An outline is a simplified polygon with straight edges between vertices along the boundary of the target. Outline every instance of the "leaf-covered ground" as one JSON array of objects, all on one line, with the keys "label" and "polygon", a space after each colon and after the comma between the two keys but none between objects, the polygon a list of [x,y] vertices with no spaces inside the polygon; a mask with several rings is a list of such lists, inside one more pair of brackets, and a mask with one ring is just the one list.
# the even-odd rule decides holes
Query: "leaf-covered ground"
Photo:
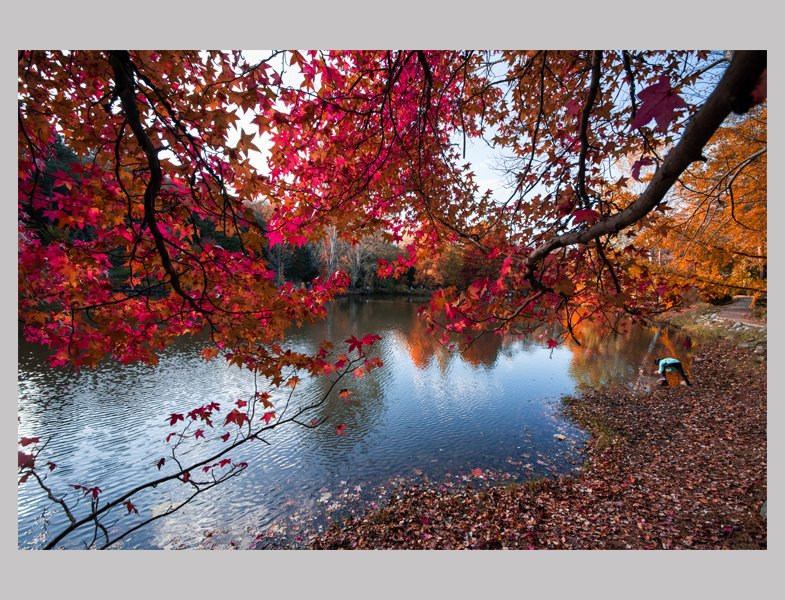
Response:
[{"label": "leaf-covered ground", "polygon": [[767,495],[766,388],[766,364],[747,349],[725,344],[707,343],[695,357],[691,370],[694,388],[675,386],[637,395],[625,389],[590,393],[565,402],[565,413],[593,433],[580,476],[540,480],[521,487],[513,485],[477,488],[471,483],[459,492],[431,485],[402,485],[390,495],[389,505],[344,520],[342,525],[310,538],[308,547],[319,549],[349,548],[366,549],[396,548],[559,549],[707,549],[766,549],[768,529],[758,513]]}]

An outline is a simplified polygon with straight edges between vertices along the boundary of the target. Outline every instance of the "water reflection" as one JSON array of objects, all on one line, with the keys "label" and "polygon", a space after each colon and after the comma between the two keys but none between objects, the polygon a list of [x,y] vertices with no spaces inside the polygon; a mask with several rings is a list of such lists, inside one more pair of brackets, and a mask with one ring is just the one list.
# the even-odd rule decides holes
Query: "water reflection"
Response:
[{"label": "water reflection", "polygon": [[[264,528],[295,510],[316,510],[324,494],[341,495],[341,480],[365,490],[398,476],[425,477],[439,481],[470,473],[471,468],[493,469],[519,479],[571,470],[578,458],[570,454],[584,442],[586,434],[558,418],[556,399],[575,390],[636,381],[641,365],[654,364],[646,357],[657,351],[679,358],[689,370],[689,353],[679,352],[681,340],[675,334],[634,328],[627,337],[609,337],[583,324],[577,330],[582,346],[568,345],[548,351],[544,343],[552,333],[544,328],[525,339],[485,335],[464,354],[448,353],[415,317],[420,304],[403,300],[344,300],[332,304],[328,320],[294,329],[288,339],[293,350],[313,352],[323,340],[332,340],[338,353],[346,351],[342,340],[375,332],[383,338],[373,350],[385,364],[364,379],[346,378],[311,418],[329,417],[326,425],[316,430],[291,427],[274,430],[263,442],[245,445],[234,459],[249,462],[248,472],[205,494],[179,512],[132,535],[127,547],[156,547],[175,535],[186,543],[196,544],[205,528]],[[163,440],[172,430],[164,416],[216,401],[225,409],[254,392],[253,376],[216,359],[206,364],[199,356],[200,339],[180,338],[162,354],[158,368],[101,361],[94,372],[75,373],[47,368],[43,348],[20,341],[18,386],[19,436],[54,436],[46,458],[58,464],[50,481],[64,491],[69,484],[98,485],[112,497],[158,475],[155,464],[167,452]],[[33,542],[41,530],[36,518],[48,504],[44,495],[29,483],[18,487],[18,538],[22,548]],[[330,386],[328,379],[302,376],[290,410],[324,396]],[[168,489],[157,489],[135,502],[143,515],[171,497]],[[273,389],[273,402],[280,409],[286,392]],[[347,403],[336,394],[341,387],[353,391]],[[335,424],[346,423],[346,437],[335,435]],[[64,515],[52,515],[52,530],[63,524]],[[195,448],[194,457],[212,446]],[[562,443],[553,436],[557,433],[568,436]],[[222,431],[208,432],[216,438]]]},{"label": "water reflection", "polygon": [[627,319],[620,319],[615,324],[617,329],[628,332],[624,335],[615,334],[589,321],[582,321],[573,325],[580,346],[571,341],[568,345],[573,354],[569,372],[579,390],[597,389],[628,382],[636,390],[645,392],[655,380],[656,368],[654,364],[654,357],[673,357],[681,361],[689,377],[692,358],[698,348],[686,334],[665,328],[634,323]]}]

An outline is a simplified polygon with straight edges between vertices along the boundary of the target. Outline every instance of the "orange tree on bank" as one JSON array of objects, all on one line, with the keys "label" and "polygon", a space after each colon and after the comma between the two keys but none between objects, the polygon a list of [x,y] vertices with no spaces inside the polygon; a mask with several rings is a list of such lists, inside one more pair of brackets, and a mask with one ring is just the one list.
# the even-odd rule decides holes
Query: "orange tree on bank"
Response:
[{"label": "orange tree on bank", "polygon": [[706,295],[722,296],[743,293],[758,296],[766,293],[767,228],[767,109],[764,103],[741,116],[731,116],[716,132],[705,149],[706,161],[693,164],[686,170],[673,190],[673,210],[658,228],[647,229],[638,241],[651,249],[658,259],[651,269],[662,274],[671,281],[695,285]]},{"label": "orange tree on bank", "polygon": [[[46,443],[34,437],[20,440],[19,481],[35,480],[68,517],[70,524],[47,543],[48,549],[79,528],[90,528],[93,546],[105,547],[177,507],[135,523],[113,538],[105,523],[137,512],[135,496],[152,485],[179,484],[189,492],[188,500],[246,469],[231,456],[241,445],[283,425],[319,426],[306,415],[327,398],[346,374],[361,377],[382,363],[367,352],[378,336],[352,337],[344,354],[326,340],[312,356],[286,349],[284,331],[292,324],[324,318],[326,304],[348,284],[346,274],[336,270],[307,289],[273,282],[275,275],[262,257],[265,245],[315,243],[332,227],[347,243],[377,233],[404,247],[396,260],[379,262],[379,276],[401,276],[415,263],[418,251],[438,254],[456,242],[498,267],[459,292],[455,288],[439,289],[421,316],[443,344],[461,349],[482,333],[523,335],[544,321],[574,323],[577,306],[583,318],[601,319],[627,312],[636,320],[679,303],[682,287],[645,268],[646,247],[614,242],[630,225],[656,226],[668,192],[731,113],[743,114],[765,100],[766,52],[736,52],[729,64],[704,52],[553,51],[504,53],[420,51],[291,53],[289,63],[304,77],[301,87],[286,87],[271,65],[282,53],[250,65],[239,52],[67,52],[23,51],[18,54],[19,318],[24,337],[52,348],[52,366],[93,367],[101,357],[157,364],[156,352],[180,334],[206,332],[210,343],[201,353],[207,361],[218,356],[254,372],[271,387],[288,386],[290,399],[304,374],[331,378],[331,389],[321,400],[306,406],[274,405],[268,392],[256,390],[219,419],[217,402],[165,417],[176,430],[167,439],[168,453],[157,462],[160,477],[108,501],[99,487],[66,482],[91,504],[77,508],[48,478],[55,465],[46,461]],[[506,155],[514,192],[500,202],[479,190],[455,140],[485,136]],[[609,166],[619,156],[637,156],[636,165],[657,168],[644,191],[622,208],[613,199],[626,182],[615,179]],[[242,132],[236,146],[227,146],[227,138],[240,119],[238,107],[253,114],[253,124],[272,141],[268,175],[261,175],[247,160],[254,135]],[[80,160],[50,174],[57,185],[44,186],[45,167],[59,135]],[[214,444],[210,458],[186,465],[181,450],[192,444]],[[257,224],[248,203],[263,200],[273,207],[265,232]],[[679,93],[692,88],[705,91],[700,101],[688,105]],[[702,78],[716,69],[725,69],[719,82],[707,91]],[[82,232],[73,236],[42,236],[53,227]],[[110,283],[109,271],[122,266],[123,286]],[[214,243],[208,231],[234,241],[230,249]]]}]

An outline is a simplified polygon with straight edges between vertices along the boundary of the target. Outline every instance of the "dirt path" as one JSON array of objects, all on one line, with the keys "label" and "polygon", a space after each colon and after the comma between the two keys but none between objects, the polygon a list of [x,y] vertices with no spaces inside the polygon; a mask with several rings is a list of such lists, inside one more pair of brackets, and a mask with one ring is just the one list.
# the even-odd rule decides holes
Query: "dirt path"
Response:
[{"label": "dirt path", "polygon": [[760,321],[753,318],[751,304],[753,299],[749,296],[734,296],[734,303],[720,310],[717,314],[717,319],[727,321],[738,322],[747,325],[762,328],[766,328],[766,322]]}]

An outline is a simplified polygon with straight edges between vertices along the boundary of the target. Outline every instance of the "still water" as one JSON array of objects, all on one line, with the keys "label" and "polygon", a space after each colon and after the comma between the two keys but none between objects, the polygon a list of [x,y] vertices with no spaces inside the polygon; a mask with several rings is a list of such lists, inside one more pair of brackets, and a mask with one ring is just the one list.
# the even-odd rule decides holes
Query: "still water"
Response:
[{"label": "still water", "polygon": [[[330,417],[317,431],[291,425],[275,429],[264,442],[255,441],[238,448],[232,459],[250,464],[242,474],[201,495],[178,512],[128,535],[122,548],[196,547],[207,531],[220,530],[227,539],[289,524],[289,535],[307,513],[313,527],[354,504],[383,503],[390,481],[432,482],[447,486],[465,486],[475,468],[500,481],[517,481],[580,468],[580,450],[589,436],[558,414],[560,396],[621,382],[642,390],[652,383],[652,356],[659,354],[681,358],[688,371],[692,351],[676,333],[633,327],[626,336],[610,336],[587,325],[578,330],[581,345],[569,344],[548,351],[545,342],[552,334],[545,326],[526,339],[482,337],[464,354],[449,353],[430,336],[415,314],[422,304],[404,299],[343,299],[332,304],[328,320],[294,330],[288,338],[292,350],[314,352],[322,340],[333,340],[337,353],[346,352],[344,339],[374,333],[383,337],[372,350],[385,364],[361,380],[347,377],[336,388],[331,398],[308,418]],[[199,355],[199,338],[182,338],[163,352],[158,368],[103,361],[94,371],[78,373],[47,367],[45,349],[20,340],[18,374],[19,436],[52,438],[39,461],[58,464],[46,482],[72,502],[82,495],[67,485],[99,486],[108,500],[160,475],[155,463],[168,454],[164,438],[174,430],[166,418],[172,413],[184,413],[213,401],[222,404],[215,424],[219,425],[238,399],[250,400],[255,384],[253,375],[216,359],[206,364]],[[18,487],[18,547],[40,547],[46,531],[59,532],[67,518],[59,511],[50,512],[51,504],[32,480]],[[133,499],[141,516],[117,514],[115,526],[124,528],[177,500],[172,488],[152,490]],[[310,379],[304,374],[292,402],[310,402],[322,396],[329,384],[324,377]],[[186,459],[189,463],[220,443],[221,426],[206,432],[208,443],[197,445]],[[93,537],[86,530],[60,544],[70,549]],[[271,390],[278,411],[287,397],[283,390]],[[346,437],[336,436],[335,424],[346,424]],[[337,395],[341,387],[353,391],[346,402]],[[84,499],[75,512],[90,508]]]}]

